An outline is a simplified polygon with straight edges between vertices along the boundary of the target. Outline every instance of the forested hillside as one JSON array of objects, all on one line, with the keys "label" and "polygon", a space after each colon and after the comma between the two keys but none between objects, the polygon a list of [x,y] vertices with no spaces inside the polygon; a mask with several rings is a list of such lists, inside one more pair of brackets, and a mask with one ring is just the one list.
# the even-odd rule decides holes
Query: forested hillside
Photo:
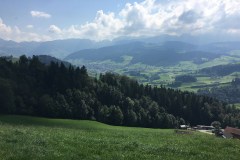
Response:
[{"label": "forested hillside", "polygon": [[89,77],[85,67],[77,68],[70,66],[68,68],[62,63],[60,64],[52,62],[48,65],[45,65],[39,61],[38,57],[34,56],[30,59],[25,56],[21,56],[18,62],[14,63],[4,58],[0,58],[0,113],[9,114],[19,114],[59,118],[82,119],[90,119],[116,125],[137,126],[163,128],[171,128],[178,127],[179,124],[189,123],[192,125],[201,124],[205,124],[209,125],[212,121],[219,120],[223,125],[236,126],[240,127],[240,111],[234,108],[227,106],[215,99],[204,96],[200,96],[192,93],[166,88],[162,86],[158,88],[147,85],[145,86],[130,78],[110,73],[103,74],[98,78]]},{"label": "forested hillside", "polygon": [[198,72],[205,74],[206,74],[210,76],[225,76],[235,72],[240,72],[240,64],[238,63],[234,64],[220,65],[215,66],[202,69]]},{"label": "forested hillside", "polygon": [[64,59],[69,61],[76,60],[84,60],[92,62],[101,61],[111,60],[117,62],[123,61],[123,56],[128,56],[132,57],[131,64],[141,63],[149,65],[158,66],[168,66],[177,64],[181,61],[194,61],[194,63],[201,63],[202,59],[206,59],[211,60],[220,56],[220,55],[215,53],[198,50],[198,47],[194,45],[178,41],[170,41],[162,43],[155,43],[133,42],[125,44],[119,44],[100,48],[96,49],[92,49],[80,50],[69,55]]},{"label": "forested hillside", "polygon": [[203,89],[198,90],[198,94],[209,96],[213,97],[225,102],[230,103],[239,103],[240,101],[240,80],[239,78],[235,78],[229,85],[224,86],[214,87],[210,89],[209,88]]}]

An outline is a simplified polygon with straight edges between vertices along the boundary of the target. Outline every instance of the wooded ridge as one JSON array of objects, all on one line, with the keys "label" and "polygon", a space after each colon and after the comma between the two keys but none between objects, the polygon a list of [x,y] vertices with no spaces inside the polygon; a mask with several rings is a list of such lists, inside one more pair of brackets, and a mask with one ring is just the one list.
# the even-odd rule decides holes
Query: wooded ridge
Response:
[{"label": "wooded ridge", "polygon": [[67,67],[62,63],[52,62],[48,65],[41,63],[36,55],[29,59],[25,56],[21,56],[18,62],[14,62],[10,61],[5,58],[0,58],[0,113],[5,114],[19,114],[58,118],[81,119],[89,119],[115,125],[135,126],[159,128],[173,128],[177,127],[181,124],[192,124],[190,125],[204,124],[208,125],[215,121],[220,121],[223,126],[236,126],[240,127],[240,111],[221,102],[216,99],[188,92],[166,88],[163,86],[159,87],[139,84],[136,80],[131,79],[127,77],[111,73],[102,74],[98,77],[93,78],[88,75],[87,70],[84,66],[75,68],[72,66]]}]

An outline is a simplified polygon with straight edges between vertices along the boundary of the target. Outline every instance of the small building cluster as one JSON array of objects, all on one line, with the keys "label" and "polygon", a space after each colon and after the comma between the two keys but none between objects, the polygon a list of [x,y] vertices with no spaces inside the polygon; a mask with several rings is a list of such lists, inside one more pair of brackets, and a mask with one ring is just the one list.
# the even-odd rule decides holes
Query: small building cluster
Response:
[{"label": "small building cluster", "polygon": [[229,127],[227,126],[224,130],[223,134],[224,138],[233,138],[240,139],[240,129]]},{"label": "small building cluster", "polygon": [[179,129],[186,130],[195,130],[195,131],[197,130],[201,132],[213,134],[215,133],[215,135],[221,137],[225,138],[229,138],[240,139],[240,129],[236,128],[228,127],[228,125],[225,129],[221,129],[220,127],[219,131],[216,132],[216,131],[215,127],[211,126],[202,125],[198,125],[194,127],[191,127],[187,125],[181,125],[180,124]]}]

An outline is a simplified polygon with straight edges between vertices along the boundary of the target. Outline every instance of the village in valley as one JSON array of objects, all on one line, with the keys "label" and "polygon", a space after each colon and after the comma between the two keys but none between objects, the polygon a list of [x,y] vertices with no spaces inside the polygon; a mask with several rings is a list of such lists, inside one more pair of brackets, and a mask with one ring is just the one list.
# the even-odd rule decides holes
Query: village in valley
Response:
[{"label": "village in valley", "polygon": [[202,133],[210,134],[211,135],[216,135],[214,136],[230,139],[240,139],[240,129],[227,126],[226,127],[225,129],[222,129],[219,122],[215,121],[209,126],[203,125],[199,125],[192,127],[191,127],[188,125],[180,125],[180,126],[179,130],[175,130],[176,133],[185,134],[191,134],[193,130],[194,131],[198,131]]}]

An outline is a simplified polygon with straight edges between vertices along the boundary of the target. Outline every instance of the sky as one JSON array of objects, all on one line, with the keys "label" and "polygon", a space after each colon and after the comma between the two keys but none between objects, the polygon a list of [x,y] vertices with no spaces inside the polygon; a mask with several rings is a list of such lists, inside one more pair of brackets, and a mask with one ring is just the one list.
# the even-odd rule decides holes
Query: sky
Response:
[{"label": "sky", "polygon": [[210,35],[222,35],[228,37],[240,37],[240,0],[0,0],[0,39],[13,40],[18,42],[25,41],[46,41],[60,39],[76,38],[85,39],[89,39],[97,41],[110,40],[121,37],[131,37],[171,35],[174,36],[189,35],[193,36]]}]

